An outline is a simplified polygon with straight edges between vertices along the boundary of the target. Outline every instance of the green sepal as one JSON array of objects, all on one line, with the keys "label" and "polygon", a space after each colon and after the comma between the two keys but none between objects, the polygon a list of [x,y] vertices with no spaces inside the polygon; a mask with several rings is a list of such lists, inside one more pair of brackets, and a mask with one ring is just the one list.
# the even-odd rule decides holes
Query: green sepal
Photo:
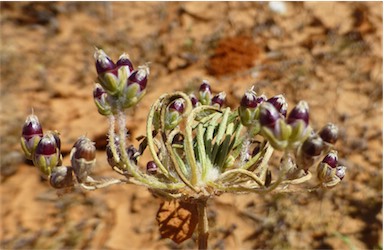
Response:
[{"label": "green sepal", "polygon": [[289,141],[281,140],[275,136],[273,132],[270,128],[262,126],[260,132],[268,141],[274,149],[279,150],[283,150],[288,146],[288,142]]},{"label": "green sepal", "polygon": [[127,86],[125,90],[124,91],[124,97],[123,108],[129,108],[135,105],[139,102],[146,92],[146,88],[142,91],[141,92],[139,84],[135,83],[130,84],[132,85]]},{"label": "green sepal", "polygon": [[244,126],[248,126],[254,125],[258,118],[259,114],[259,108],[247,108],[240,106],[238,110],[241,122]]},{"label": "green sepal", "polygon": [[119,79],[115,74],[110,72],[107,72],[102,74],[98,77],[101,86],[111,95],[116,95],[119,91]]},{"label": "green sepal", "polygon": [[27,159],[32,160],[32,156],[41,138],[40,136],[35,136],[29,140],[33,140],[32,144],[31,142],[32,147],[30,148],[29,144],[22,136],[21,139],[21,146],[25,156]]},{"label": "green sepal", "polygon": [[38,168],[43,175],[47,177],[48,176],[51,174],[51,170],[55,167],[57,166],[60,161],[57,153],[56,155],[48,156],[40,155],[38,156],[34,155],[33,160],[34,165]]},{"label": "green sepal", "polygon": [[166,113],[165,122],[165,128],[166,130],[170,130],[174,128],[180,123],[182,119],[182,115],[180,115],[180,113],[176,111],[170,111],[172,112],[167,111]]}]

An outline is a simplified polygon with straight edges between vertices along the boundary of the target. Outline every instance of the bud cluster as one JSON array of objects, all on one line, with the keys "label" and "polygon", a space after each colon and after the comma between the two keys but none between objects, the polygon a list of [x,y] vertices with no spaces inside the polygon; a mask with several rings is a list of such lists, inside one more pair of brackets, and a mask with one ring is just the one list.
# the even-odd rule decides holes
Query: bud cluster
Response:
[{"label": "bud cluster", "polygon": [[134,69],[133,65],[128,55],[124,53],[121,55],[116,63],[101,49],[96,49],[94,56],[96,69],[98,76],[98,83],[96,84],[93,92],[94,100],[100,114],[105,115],[115,114],[120,111],[122,111],[133,106],[138,103],[145,94],[149,72],[149,67],[146,65],[140,66],[136,69]]}]

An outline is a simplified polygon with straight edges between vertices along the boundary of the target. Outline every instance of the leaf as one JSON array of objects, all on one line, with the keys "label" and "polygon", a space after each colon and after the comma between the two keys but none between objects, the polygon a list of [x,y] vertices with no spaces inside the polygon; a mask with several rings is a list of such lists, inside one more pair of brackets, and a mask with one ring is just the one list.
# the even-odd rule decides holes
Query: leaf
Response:
[{"label": "leaf", "polygon": [[198,220],[197,212],[197,208],[196,204],[174,201],[164,201],[160,206],[157,215],[157,219],[159,226],[160,233],[163,238],[168,238],[179,244],[184,241],[191,237],[196,227]]}]

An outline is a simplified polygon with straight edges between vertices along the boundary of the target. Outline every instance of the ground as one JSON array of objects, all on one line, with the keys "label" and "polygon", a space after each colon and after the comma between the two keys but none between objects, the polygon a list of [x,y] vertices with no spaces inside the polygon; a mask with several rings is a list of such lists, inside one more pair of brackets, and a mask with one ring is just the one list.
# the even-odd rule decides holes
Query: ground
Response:
[{"label": "ground", "polygon": [[347,167],[347,174],[342,183],[333,189],[270,195],[224,195],[209,202],[210,247],[216,249],[382,249],[382,2],[297,2],[293,3],[243,2],[115,2],[111,3],[95,2],[0,2],[1,42],[0,46],[1,70],[0,154],[1,162],[0,202],[1,208],[0,244],[2,249],[185,249],[195,247],[195,236],[179,245],[160,238],[155,218],[160,200],[155,198],[144,188],[131,185],[121,185],[91,192],[77,192],[60,196],[45,181],[41,180],[37,171],[22,155],[19,143],[22,124],[31,110],[39,116],[45,130],[58,130],[61,134],[65,164],[69,164],[68,154],[76,138],[85,134],[95,141],[98,149],[95,176],[118,176],[108,166],[104,152],[107,127],[107,120],[98,114],[92,98],[92,91],[96,76],[93,59],[94,47],[102,48],[115,60],[123,51],[129,54],[135,66],[149,62],[151,71],[147,94],[137,108],[129,112],[128,126],[134,138],[144,133],[143,126],[151,103],[163,93],[177,90],[190,91],[197,88],[203,79],[209,80],[215,93],[223,91],[227,92],[227,106],[236,107],[245,90],[253,86],[257,92],[271,96],[284,93],[291,107],[303,98],[310,104],[311,126],[318,129],[328,121],[337,124],[341,131],[341,138],[336,144],[341,162]]}]

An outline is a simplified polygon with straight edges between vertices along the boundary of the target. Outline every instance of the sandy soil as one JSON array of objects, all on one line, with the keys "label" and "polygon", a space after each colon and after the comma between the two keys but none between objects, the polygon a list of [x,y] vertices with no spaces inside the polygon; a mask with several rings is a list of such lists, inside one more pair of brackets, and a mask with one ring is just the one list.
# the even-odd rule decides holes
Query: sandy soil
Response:
[{"label": "sandy soil", "polygon": [[102,48],[115,59],[123,52],[128,52],[135,66],[151,61],[151,73],[146,96],[136,109],[130,112],[128,126],[134,138],[144,132],[143,125],[151,103],[163,93],[178,90],[190,91],[198,86],[203,78],[210,80],[214,92],[226,91],[229,106],[236,107],[244,91],[254,85],[257,92],[270,96],[283,93],[291,105],[304,98],[310,105],[312,126],[317,129],[329,120],[340,127],[342,134],[337,146],[341,160],[348,168],[347,177],[333,190],[272,195],[221,196],[209,203],[211,234],[209,245],[215,249],[382,249],[382,11],[382,2],[285,3],[282,13],[267,3],[251,2],[212,3],[208,2],[150,2],[80,3],[62,2],[58,3],[0,2],[1,42],[0,47],[1,69],[1,97],[0,128],[1,177],[0,194],[1,214],[0,241],[2,249],[184,249],[195,247],[195,236],[179,245],[160,238],[155,218],[160,201],[156,199],[144,188],[128,185],[122,185],[87,193],[77,192],[58,197],[55,191],[44,181],[40,180],[37,170],[23,158],[19,144],[22,123],[33,107],[46,130],[53,129],[60,131],[63,145],[64,163],[69,164],[68,153],[78,136],[85,134],[97,142],[98,150],[96,176],[117,176],[108,166],[104,151],[107,120],[98,114],[92,98],[92,90],[96,75],[93,59],[94,46]]}]

